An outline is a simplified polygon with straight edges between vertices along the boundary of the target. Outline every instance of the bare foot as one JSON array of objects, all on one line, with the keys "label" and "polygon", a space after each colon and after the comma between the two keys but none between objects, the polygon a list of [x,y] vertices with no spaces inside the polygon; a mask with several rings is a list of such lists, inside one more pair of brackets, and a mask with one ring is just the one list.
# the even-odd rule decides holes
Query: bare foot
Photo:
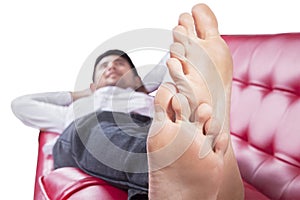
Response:
[{"label": "bare foot", "polygon": [[[178,191],[185,197],[190,193],[190,198],[182,198],[187,199],[215,198],[215,192],[218,199],[243,199],[243,186],[235,157],[230,142],[227,149],[223,144],[227,144],[226,139],[230,138],[229,131],[229,120],[232,72],[232,61],[230,53],[226,44],[219,35],[216,18],[210,9],[205,4],[198,4],[192,8],[192,16],[186,13],[181,15],[179,19],[179,25],[174,28],[174,43],[171,47],[171,58],[168,62],[169,72],[177,87],[168,87],[169,95],[164,88],[159,90],[165,95],[156,96],[156,104],[162,106],[156,109],[153,126],[150,131],[148,141],[149,162],[150,176],[150,197],[166,197],[172,193],[178,196]],[[175,97],[179,103],[178,96],[172,97],[176,93],[180,93],[179,99],[185,99],[185,109],[179,109],[174,99]],[[225,147],[224,165],[220,164],[222,159],[217,150]],[[190,116],[186,113],[183,118],[179,113],[186,109],[186,104],[190,109]],[[203,179],[202,170],[206,171],[211,180]],[[221,180],[220,191],[215,177]],[[211,109],[210,113],[204,112],[203,108]],[[166,192],[161,194],[157,194],[161,191],[162,187]],[[217,153],[220,157],[212,157]],[[160,183],[161,179],[165,187]],[[173,180],[178,183],[174,185]],[[213,174],[211,169],[215,169]]]},{"label": "bare foot", "polygon": [[[168,63],[170,73],[180,93],[184,94],[188,99],[190,103],[192,111],[196,109],[196,107],[204,102],[208,104],[212,107],[212,116],[204,126],[205,134],[210,135],[214,135],[220,133],[230,133],[229,122],[232,75],[232,57],[226,44],[220,36],[218,30],[217,20],[210,8],[203,4],[198,4],[193,7],[192,12],[192,16],[187,13],[182,14],[179,19],[179,25],[174,28],[173,32],[174,42],[171,48],[171,58]],[[230,143],[226,151],[224,159],[224,178],[219,192],[218,199],[243,199],[243,186],[235,157]],[[203,151],[201,156],[204,156],[209,152]]]},{"label": "bare foot", "polygon": [[[182,14],[179,19],[179,24],[174,28],[173,33],[174,42],[171,46],[171,58],[168,62],[168,65],[171,76],[175,82],[177,87],[181,93],[188,97],[192,110],[194,110],[199,104],[204,102],[210,104],[214,108],[213,113],[213,117],[222,122],[221,126],[226,126],[227,131],[229,127],[228,120],[225,119],[229,112],[229,102],[226,102],[230,97],[232,74],[232,59],[228,47],[219,34],[217,25],[217,21],[214,15],[208,7],[202,4],[194,6],[192,11],[193,17],[187,13]],[[219,127],[219,130],[215,130],[217,124],[213,124],[211,128],[213,132],[219,132],[221,127]],[[178,58],[181,62],[181,65],[176,63]]]},{"label": "bare foot", "polygon": [[[155,98],[155,113],[152,125],[150,129],[147,143],[149,170],[149,198],[154,200],[169,199],[186,199],[190,200],[197,199],[216,199],[219,191],[219,187],[222,181],[223,170],[224,166],[223,157],[228,144],[228,134],[220,134],[217,141],[214,149],[210,151],[208,155],[203,159],[199,159],[199,152],[205,143],[207,135],[203,135],[203,127],[206,122],[211,116],[211,107],[204,103],[196,108],[194,122],[189,121],[191,113],[189,103],[185,96],[177,92],[177,88],[171,84],[164,84],[159,89]],[[210,144],[207,148],[211,148]]]}]

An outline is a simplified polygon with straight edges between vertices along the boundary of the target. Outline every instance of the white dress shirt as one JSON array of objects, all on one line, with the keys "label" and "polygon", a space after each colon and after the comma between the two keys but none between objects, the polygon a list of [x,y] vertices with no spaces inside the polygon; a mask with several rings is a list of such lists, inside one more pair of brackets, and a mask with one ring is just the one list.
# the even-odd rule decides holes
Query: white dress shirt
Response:
[{"label": "white dress shirt", "polygon": [[41,130],[59,133],[62,133],[65,128],[75,119],[100,109],[103,111],[110,111],[128,113],[134,112],[146,116],[152,117],[153,111],[153,97],[144,93],[137,92],[130,88],[124,89],[113,86],[109,86],[98,89],[93,95],[79,99],[73,102],[70,92],[58,92],[42,93],[23,96],[16,99],[12,102],[12,109],[17,118],[19,118],[24,124]]}]

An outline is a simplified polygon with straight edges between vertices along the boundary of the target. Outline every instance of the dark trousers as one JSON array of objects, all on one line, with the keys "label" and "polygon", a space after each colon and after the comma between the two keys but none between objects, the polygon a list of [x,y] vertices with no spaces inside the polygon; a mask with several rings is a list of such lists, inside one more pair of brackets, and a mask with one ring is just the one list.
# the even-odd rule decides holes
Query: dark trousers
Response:
[{"label": "dark trousers", "polygon": [[67,127],[57,141],[53,149],[54,168],[69,167],[76,167],[93,176],[100,178],[121,189],[128,190],[128,199],[148,199],[148,170],[146,150],[146,143],[148,131],[152,121],[152,119],[148,117],[136,114],[128,114],[112,112],[95,112],[80,118],[76,120]]}]

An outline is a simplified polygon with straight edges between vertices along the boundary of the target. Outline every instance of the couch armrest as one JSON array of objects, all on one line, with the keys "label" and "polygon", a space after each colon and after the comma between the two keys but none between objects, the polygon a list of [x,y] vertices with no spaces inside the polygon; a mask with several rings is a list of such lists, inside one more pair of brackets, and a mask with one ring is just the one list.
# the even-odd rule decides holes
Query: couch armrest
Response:
[{"label": "couch armrest", "polygon": [[39,185],[43,194],[46,199],[52,200],[56,200],[85,199],[97,199],[114,200],[116,199],[121,200],[127,200],[127,192],[116,188],[108,184],[104,181],[86,174],[79,169],[70,167],[66,167],[64,168],[60,168],[53,171],[46,175],[39,178]]},{"label": "couch armrest", "polygon": [[52,155],[46,154],[44,153],[43,149],[44,145],[59,136],[59,134],[58,133],[48,132],[40,132],[38,141],[39,141],[38,151],[37,164],[36,170],[35,185],[34,196],[34,200],[40,200],[44,199],[44,198],[40,190],[39,183],[38,185],[39,179],[40,177],[49,173],[53,170],[53,162]]}]

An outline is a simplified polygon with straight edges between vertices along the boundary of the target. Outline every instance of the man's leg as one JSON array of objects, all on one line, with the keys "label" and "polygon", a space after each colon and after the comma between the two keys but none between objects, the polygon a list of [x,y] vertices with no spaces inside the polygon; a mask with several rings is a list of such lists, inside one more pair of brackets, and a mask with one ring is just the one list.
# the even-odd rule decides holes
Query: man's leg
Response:
[{"label": "man's leg", "polygon": [[[227,46],[220,36],[218,31],[216,18],[210,9],[202,4],[198,4],[192,10],[193,17],[189,14],[182,14],[179,19],[179,24],[174,29],[174,43],[171,47],[171,58],[168,62],[169,71],[177,87],[169,85],[161,87],[156,97],[156,114],[150,132],[148,140],[149,181],[150,197],[156,199],[166,196],[174,195],[180,199],[243,199],[243,187],[237,164],[231,144],[227,145],[230,138],[229,131],[229,120],[232,71],[232,62],[230,53]],[[224,93],[223,98],[215,102],[214,96]],[[215,83],[221,78],[222,87]],[[188,106],[191,112],[185,111]],[[176,151],[185,150],[181,154]],[[214,112],[217,110],[223,110],[223,112]],[[174,160],[167,160],[170,156]]]},{"label": "man's leg", "polygon": [[[60,136],[53,149],[54,164],[55,168],[68,167],[76,167],[88,174],[102,179],[114,186],[128,191],[128,195],[129,199],[147,199],[148,193],[148,181],[146,147],[146,137],[152,120],[148,117],[132,114],[105,112],[96,112],[82,117],[71,123]],[[140,155],[137,163],[136,152]]]}]

